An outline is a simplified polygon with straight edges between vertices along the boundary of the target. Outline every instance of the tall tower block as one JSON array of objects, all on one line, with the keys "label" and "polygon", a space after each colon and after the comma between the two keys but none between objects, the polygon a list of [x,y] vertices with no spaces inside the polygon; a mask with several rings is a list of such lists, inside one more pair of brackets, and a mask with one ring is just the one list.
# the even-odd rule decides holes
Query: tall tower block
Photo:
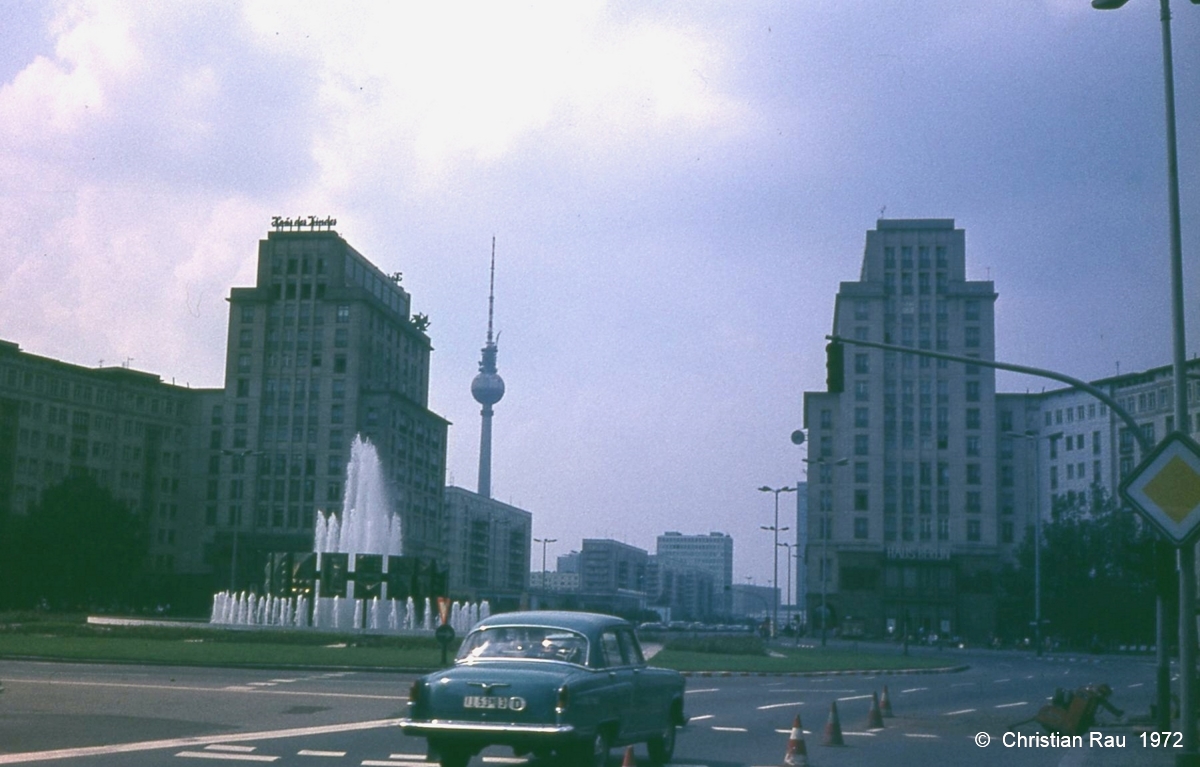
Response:
[{"label": "tall tower block", "polygon": [[497,337],[493,336],[495,250],[495,240],[493,236],[489,295],[488,326],[486,343],[482,350],[479,372],[472,382],[471,391],[474,399],[482,405],[481,413],[482,419],[479,461],[478,494],[490,498],[491,444],[493,405],[501,400],[505,392],[504,380],[497,374]]}]

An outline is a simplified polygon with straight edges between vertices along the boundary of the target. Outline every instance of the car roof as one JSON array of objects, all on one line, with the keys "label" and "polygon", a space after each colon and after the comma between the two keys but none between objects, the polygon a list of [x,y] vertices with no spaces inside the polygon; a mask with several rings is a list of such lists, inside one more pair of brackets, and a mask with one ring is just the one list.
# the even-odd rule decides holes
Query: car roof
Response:
[{"label": "car roof", "polygon": [[595,613],[568,611],[524,611],[518,612],[495,614],[479,622],[473,629],[478,629],[497,626],[520,625],[546,626],[576,631],[587,634],[600,631],[606,628],[618,626],[632,626],[629,622],[619,617]]}]

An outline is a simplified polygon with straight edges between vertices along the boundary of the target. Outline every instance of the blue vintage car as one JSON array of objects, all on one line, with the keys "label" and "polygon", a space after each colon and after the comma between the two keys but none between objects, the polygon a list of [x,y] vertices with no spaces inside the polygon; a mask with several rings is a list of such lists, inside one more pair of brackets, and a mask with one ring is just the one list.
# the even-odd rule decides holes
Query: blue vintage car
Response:
[{"label": "blue vintage car", "polygon": [[685,680],[679,672],[647,666],[632,624],[619,618],[591,613],[549,611],[498,614],[481,621],[464,639],[453,667],[418,678],[411,688],[408,716],[399,723],[404,734],[424,737],[443,767],[463,767],[487,745],[509,745],[518,756],[531,753],[541,758],[557,754],[563,763],[577,767],[605,765],[611,747],[645,742],[652,760],[659,765],[671,761],[676,741],[676,728],[686,723],[683,706]]}]

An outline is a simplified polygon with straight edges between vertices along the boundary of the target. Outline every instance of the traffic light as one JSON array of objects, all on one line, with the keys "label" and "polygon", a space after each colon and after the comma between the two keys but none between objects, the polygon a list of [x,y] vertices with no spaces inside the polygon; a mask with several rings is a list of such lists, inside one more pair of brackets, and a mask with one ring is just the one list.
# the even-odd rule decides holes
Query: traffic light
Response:
[{"label": "traffic light", "polygon": [[844,391],[844,347],[840,341],[830,341],[826,346],[827,358],[827,392],[832,393],[840,393]]}]

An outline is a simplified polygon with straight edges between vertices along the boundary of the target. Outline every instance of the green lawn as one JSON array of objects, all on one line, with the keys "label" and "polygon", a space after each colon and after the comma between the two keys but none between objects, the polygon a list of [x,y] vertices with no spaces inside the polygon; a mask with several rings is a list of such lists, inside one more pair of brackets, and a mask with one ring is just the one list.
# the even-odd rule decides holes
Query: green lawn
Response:
[{"label": "green lawn", "polygon": [[[440,666],[441,647],[430,637],[336,634],[305,630],[243,630],[188,626],[113,626],[88,624],[83,616],[58,616],[0,615],[0,657],[109,662],[137,662],[203,666],[344,667],[416,670],[431,670]],[[653,658],[652,664],[688,672],[781,673],[922,669],[957,665],[947,658],[904,656],[899,652],[858,651],[839,648],[765,648],[757,638],[719,638],[673,639]]]}]

